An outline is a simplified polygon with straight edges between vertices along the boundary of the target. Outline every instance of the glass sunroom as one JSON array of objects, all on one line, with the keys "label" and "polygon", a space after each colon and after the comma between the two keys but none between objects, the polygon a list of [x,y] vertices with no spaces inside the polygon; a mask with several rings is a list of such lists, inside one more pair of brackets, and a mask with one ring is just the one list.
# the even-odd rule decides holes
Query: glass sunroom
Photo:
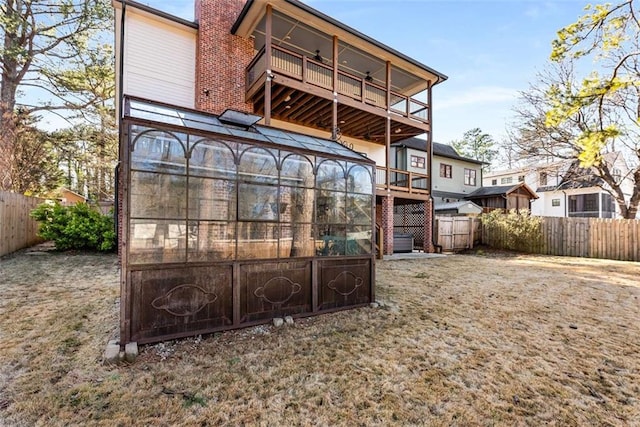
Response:
[{"label": "glass sunroom", "polygon": [[120,195],[121,315],[121,342],[151,342],[265,323],[276,317],[309,315],[368,304],[374,299],[374,269],[373,232],[375,223],[374,162],[336,142],[255,124],[258,117],[230,110],[218,116],[128,97],[124,101],[121,135]]}]

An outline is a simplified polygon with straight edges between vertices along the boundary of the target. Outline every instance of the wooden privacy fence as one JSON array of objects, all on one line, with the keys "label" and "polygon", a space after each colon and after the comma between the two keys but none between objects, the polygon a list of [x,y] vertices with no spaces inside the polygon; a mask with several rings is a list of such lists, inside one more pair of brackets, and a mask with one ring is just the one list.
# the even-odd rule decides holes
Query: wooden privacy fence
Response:
[{"label": "wooden privacy fence", "polygon": [[436,242],[442,247],[442,251],[449,252],[473,248],[474,244],[480,243],[481,238],[481,227],[479,218],[475,217],[457,216],[450,217],[446,216],[436,216]]},{"label": "wooden privacy fence", "polygon": [[514,244],[513,239],[509,239],[509,230],[493,227],[482,226],[482,242],[494,248],[513,249],[529,253],[565,256],[570,256],[632,261],[640,261],[640,220],[585,218],[565,218],[541,217],[540,231],[537,235],[518,241]]},{"label": "wooden privacy fence", "polygon": [[43,240],[37,236],[38,225],[36,221],[30,217],[30,211],[45,200],[43,199],[29,197],[14,193],[0,191],[0,256],[10,253],[25,247],[39,243]]}]

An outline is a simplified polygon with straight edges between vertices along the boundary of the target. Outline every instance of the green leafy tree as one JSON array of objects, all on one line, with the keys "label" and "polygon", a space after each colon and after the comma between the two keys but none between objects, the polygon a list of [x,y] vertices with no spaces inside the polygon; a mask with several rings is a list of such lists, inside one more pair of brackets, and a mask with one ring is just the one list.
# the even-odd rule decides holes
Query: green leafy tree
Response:
[{"label": "green leafy tree", "polygon": [[492,136],[486,133],[483,133],[480,128],[474,128],[464,133],[463,138],[457,141],[452,141],[452,145],[457,152],[462,156],[478,160],[484,162],[483,170],[488,170],[491,163],[497,154],[496,143]]},{"label": "green leafy tree", "polygon": [[[17,121],[15,117],[18,112],[35,115],[44,111],[58,115],[72,121],[75,111],[83,114],[104,103],[106,93],[86,91],[86,87],[94,81],[93,76],[100,76],[108,70],[106,66],[112,55],[110,50],[105,50],[99,35],[112,30],[112,12],[108,0],[0,0],[0,60],[2,65],[0,87],[0,174],[0,189],[13,189],[12,174]],[[27,103],[22,96],[27,91],[47,101],[36,104]]]},{"label": "green leafy tree", "polygon": [[[593,171],[602,181],[601,187],[613,195],[623,218],[635,218],[640,200],[640,74],[640,27],[638,5],[635,0],[613,5],[586,6],[586,13],[575,22],[561,29],[552,44],[551,62],[546,71],[538,76],[538,82],[521,95],[521,105],[515,109],[520,119],[514,136],[522,153],[527,157],[544,156],[554,158],[579,160],[582,167]],[[629,170],[623,175],[617,174],[612,159],[621,153]],[[587,67],[595,70],[584,76],[578,76],[577,70]],[[631,194],[624,194],[627,184]]]}]

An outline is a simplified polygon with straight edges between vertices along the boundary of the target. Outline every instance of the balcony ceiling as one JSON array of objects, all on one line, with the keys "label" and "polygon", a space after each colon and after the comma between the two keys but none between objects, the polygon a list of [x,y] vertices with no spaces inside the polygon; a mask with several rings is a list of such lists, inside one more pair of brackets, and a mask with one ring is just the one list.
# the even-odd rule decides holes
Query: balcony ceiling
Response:
[{"label": "balcony ceiling", "polygon": [[[389,48],[297,1],[289,0],[274,4],[274,8],[282,9],[273,11],[272,30],[272,43],[309,57],[314,57],[318,51],[325,64],[330,65],[333,61],[333,34],[338,35],[338,64],[340,69],[360,77],[365,77],[368,70],[375,83],[386,86],[386,61],[392,62],[391,73],[392,90],[410,96],[427,89],[428,85],[444,81],[447,77]],[[265,44],[266,20],[265,16],[266,6],[262,0],[250,0],[234,28],[236,34],[253,37],[256,50],[261,49]]]},{"label": "balcony ceiling", "polygon": [[[301,91],[274,82],[272,89],[271,114],[273,118],[325,131],[331,132],[332,120],[332,101]],[[338,107],[338,125],[341,135],[385,145],[386,120],[384,117],[369,113],[340,103]],[[391,127],[391,143],[404,139],[420,135],[426,132],[423,124],[410,125],[394,119],[392,114]],[[257,92],[252,100],[254,104],[254,112],[259,115],[264,115],[264,90]]]}]

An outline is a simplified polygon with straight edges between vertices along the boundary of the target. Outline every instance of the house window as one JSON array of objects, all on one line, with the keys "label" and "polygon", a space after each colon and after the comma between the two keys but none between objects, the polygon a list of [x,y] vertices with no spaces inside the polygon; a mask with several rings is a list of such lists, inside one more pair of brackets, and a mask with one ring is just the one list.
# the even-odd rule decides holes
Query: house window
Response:
[{"label": "house window", "polygon": [[616,181],[617,182],[619,182],[621,178],[622,174],[621,170],[617,168],[614,168],[612,172],[612,175]]},{"label": "house window", "polygon": [[452,178],[452,166],[447,164],[440,164],[440,177],[447,178]]},{"label": "house window", "polygon": [[411,167],[416,168],[424,169],[425,167],[425,157],[411,155],[410,161]]},{"label": "house window", "polygon": [[590,194],[573,195],[569,196],[568,206],[569,217],[598,217],[599,213],[599,193],[594,193]]},{"label": "house window", "polygon": [[492,179],[491,181],[491,185],[493,186],[497,185],[497,179]]},{"label": "house window", "polygon": [[615,208],[614,201],[613,197],[609,194],[605,194],[607,193],[601,195],[602,201],[602,217],[605,218],[613,218],[615,215]]},{"label": "house window", "polygon": [[524,182],[525,177],[524,175],[520,175],[519,177],[518,175],[518,182]]},{"label": "house window", "polygon": [[585,209],[585,211],[594,211],[598,210],[598,200],[597,195],[585,195],[584,199],[585,199],[584,205]]},{"label": "house window", "polygon": [[477,171],[472,169],[466,169],[465,167],[464,174],[464,181],[465,185],[476,186],[476,175]]},{"label": "house window", "polygon": [[559,207],[560,205],[560,199],[552,199],[552,206],[555,207]]},{"label": "house window", "polygon": [[546,172],[540,172],[539,177],[539,182],[540,186],[546,186],[547,184],[547,178],[548,176]]},{"label": "house window", "polygon": [[507,184],[511,184],[513,182],[513,178],[511,177],[502,177],[500,183],[501,181],[501,185]]}]

